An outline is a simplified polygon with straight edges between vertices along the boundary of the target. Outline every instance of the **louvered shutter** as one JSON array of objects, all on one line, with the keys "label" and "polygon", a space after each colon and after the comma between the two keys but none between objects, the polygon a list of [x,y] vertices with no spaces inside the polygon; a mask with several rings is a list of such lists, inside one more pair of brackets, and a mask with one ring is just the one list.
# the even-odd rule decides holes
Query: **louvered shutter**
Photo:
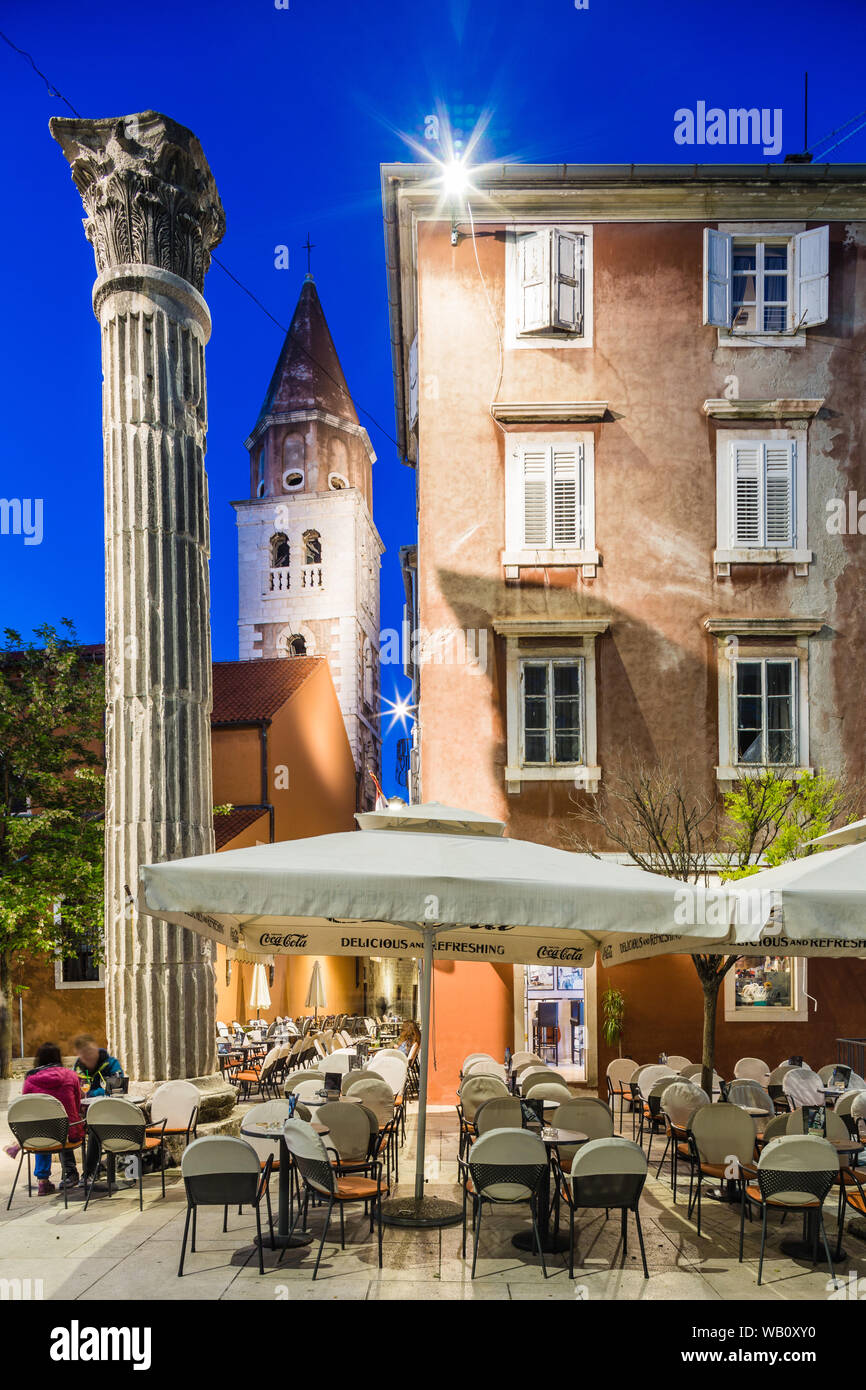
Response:
[{"label": "louvered shutter", "polygon": [[789,547],[793,545],[793,469],[795,442],[791,441],[768,442],[765,446],[765,544],[769,547]]},{"label": "louvered shutter", "polygon": [[703,323],[724,328],[730,328],[732,312],[731,270],[732,260],[732,236],[709,228],[704,228],[704,268]]},{"label": "louvered shutter", "polygon": [[550,475],[548,449],[526,449],[522,451],[524,519],[523,543],[526,548],[549,548]]},{"label": "louvered shutter", "polygon": [[554,446],[552,450],[553,524],[553,547],[576,547],[582,545],[581,524],[581,466],[583,446],[579,444],[578,448],[558,448]]},{"label": "louvered shutter", "polygon": [[553,328],[574,333],[582,332],[584,236],[553,229]]},{"label": "louvered shutter", "polygon": [[549,331],[551,324],[551,232],[548,228],[520,234],[518,241],[520,310],[520,333],[530,333]]},{"label": "louvered shutter", "polygon": [[762,446],[758,443],[734,442],[731,447],[732,451],[734,494],[734,535],[733,542],[735,546],[757,546],[761,544],[761,500]]},{"label": "louvered shutter", "polygon": [[795,327],[801,327],[816,325],[826,322],[829,316],[829,226],[823,226],[797,234],[794,239],[796,250],[797,291],[795,307]]}]

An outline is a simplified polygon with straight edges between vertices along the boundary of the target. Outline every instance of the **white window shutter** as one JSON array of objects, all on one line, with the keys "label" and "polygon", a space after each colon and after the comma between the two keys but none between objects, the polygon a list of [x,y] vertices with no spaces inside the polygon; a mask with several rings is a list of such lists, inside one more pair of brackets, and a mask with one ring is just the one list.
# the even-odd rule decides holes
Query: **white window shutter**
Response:
[{"label": "white window shutter", "polygon": [[829,316],[829,226],[822,226],[795,235],[797,282],[797,288],[795,308],[795,327],[806,327],[826,322]]},{"label": "white window shutter", "polygon": [[733,546],[759,546],[762,540],[761,503],[762,445],[758,443],[742,442],[733,442],[731,446],[734,499],[734,525]]},{"label": "white window shutter", "polygon": [[795,441],[769,441],[765,446],[765,544],[769,547],[789,547],[793,545],[793,485]]},{"label": "white window shutter", "polygon": [[583,277],[584,253],[584,236],[553,229],[553,293],[552,297],[553,325],[557,329],[574,333],[582,332]]},{"label": "white window shutter", "polygon": [[552,231],[547,228],[520,234],[518,240],[520,312],[520,332],[528,334],[549,331],[552,323],[551,288],[551,253]]},{"label": "white window shutter", "polygon": [[523,449],[522,454],[523,486],[523,544],[526,548],[545,549],[549,547],[550,477],[549,450],[543,449]]},{"label": "white window shutter", "polygon": [[704,277],[703,300],[703,323],[723,328],[730,328],[732,313],[732,292],[731,277],[732,255],[732,236],[709,228],[704,228]]},{"label": "white window shutter", "polygon": [[559,448],[554,446],[552,450],[553,523],[552,532],[552,543],[554,548],[574,548],[582,545],[581,506],[581,481],[583,444],[575,448]]},{"label": "white window shutter", "polygon": [[417,423],[419,407],[418,374],[418,337],[417,332],[409,349],[408,373],[409,377],[408,387],[409,391],[409,425],[410,429]]}]

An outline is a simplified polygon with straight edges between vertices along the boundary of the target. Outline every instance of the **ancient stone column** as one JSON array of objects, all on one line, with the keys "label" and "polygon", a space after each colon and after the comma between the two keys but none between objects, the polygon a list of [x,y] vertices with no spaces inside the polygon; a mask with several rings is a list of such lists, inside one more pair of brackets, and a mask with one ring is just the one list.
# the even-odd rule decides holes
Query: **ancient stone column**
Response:
[{"label": "ancient stone column", "polygon": [[85,232],[93,246],[97,271],[92,300],[102,335],[106,567],[106,1003],[108,1044],[136,1080],[203,1077],[215,1072],[215,977],[210,944],[185,929],[138,915],[133,906],[140,864],[213,851],[210,708],[212,683],[209,613],[209,515],[205,466],[206,429],[205,350],[212,324],[202,292],[211,249],[220,242],[226,224],[216,185],[198,141],[190,131],[156,112],[115,119],[52,119],[49,128],[68,159],[86,211]]}]

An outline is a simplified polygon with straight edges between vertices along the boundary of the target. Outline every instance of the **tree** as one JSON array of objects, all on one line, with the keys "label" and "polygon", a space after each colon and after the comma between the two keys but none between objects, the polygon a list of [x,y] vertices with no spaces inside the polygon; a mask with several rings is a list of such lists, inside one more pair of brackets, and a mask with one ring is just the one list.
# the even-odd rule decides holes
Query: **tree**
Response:
[{"label": "tree", "polygon": [[78,643],[73,623],[63,619],[60,632],[48,624],[34,630],[34,641],[25,644],[18,632],[5,628],[0,653],[0,1077],[11,1075],[13,997],[21,992],[12,979],[22,957],[72,955],[84,940],[98,953],[101,949],[103,909],[103,856],[104,779],[101,740],[105,708],[102,661],[90,659]]},{"label": "tree", "polygon": [[[614,775],[591,806],[581,805],[562,837],[568,848],[600,858],[597,830],[637,867],[688,883],[708,885],[711,873],[725,880],[741,877],[815,851],[808,842],[838,823],[855,817],[863,803],[863,790],[825,772],[788,779],[773,769],[758,769],[742,778],[735,789],[723,796],[724,816],[714,794],[690,791],[692,779],[671,759],[650,764],[634,756],[628,770]],[[703,992],[702,1087],[712,1095],[718,998],[724,980],[740,957],[697,953],[691,955]]]}]

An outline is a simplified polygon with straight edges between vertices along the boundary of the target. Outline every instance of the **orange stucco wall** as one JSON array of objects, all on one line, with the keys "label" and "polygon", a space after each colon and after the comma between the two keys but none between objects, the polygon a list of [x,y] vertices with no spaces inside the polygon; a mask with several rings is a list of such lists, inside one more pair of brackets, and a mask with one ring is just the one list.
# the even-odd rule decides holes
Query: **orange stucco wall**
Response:
[{"label": "orange stucco wall", "polygon": [[428,1098],[431,1103],[453,1103],[456,1098],[460,1066],[467,1054],[475,1050],[487,1052],[497,1058],[503,1058],[506,1046],[513,1047],[513,970],[507,966],[440,961],[434,964],[433,991],[434,1010],[433,1045],[435,1068],[431,1057]]},{"label": "orange stucco wall", "polygon": [[[32,959],[22,964],[15,974],[16,981],[25,987],[21,997],[24,1029],[24,1057],[31,1057],[42,1042],[56,1042],[65,1056],[71,1054],[73,1039],[81,1033],[91,1033],[100,1045],[106,1044],[104,988],[95,987],[56,989],[54,963]],[[13,1001],[13,1056],[20,1054],[20,1037],[18,1003]]]}]

